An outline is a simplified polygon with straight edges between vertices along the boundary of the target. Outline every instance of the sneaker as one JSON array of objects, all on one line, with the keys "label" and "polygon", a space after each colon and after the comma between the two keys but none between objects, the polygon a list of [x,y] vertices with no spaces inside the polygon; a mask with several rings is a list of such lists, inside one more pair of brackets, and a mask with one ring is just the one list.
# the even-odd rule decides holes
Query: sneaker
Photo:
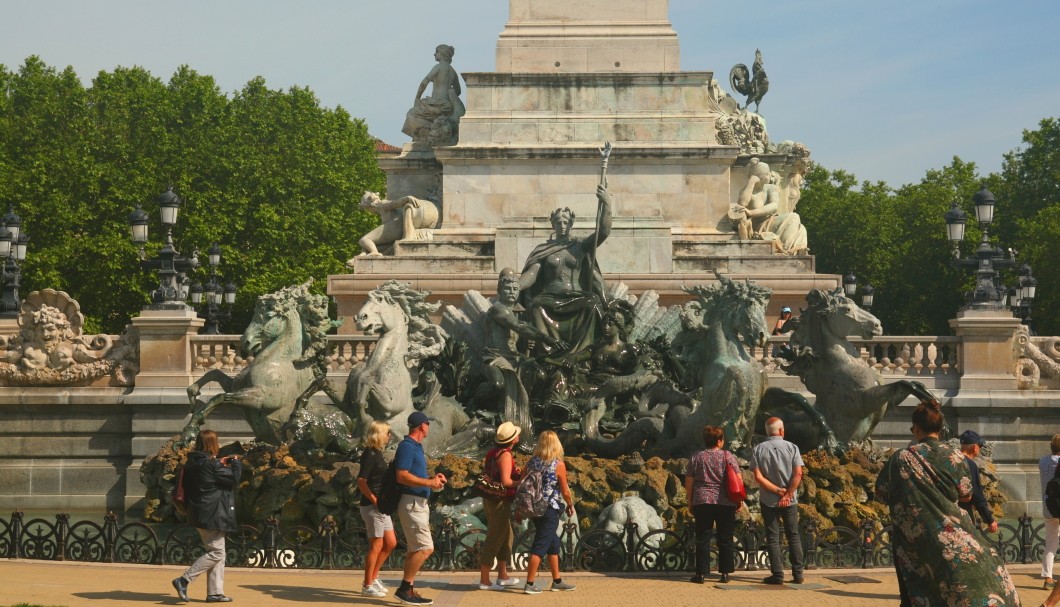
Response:
[{"label": "sneaker", "polygon": [[550,590],[554,592],[561,591],[572,591],[576,589],[576,586],[562,581],[558,582],[554,581],[551,586]]},{"label": "sneaker", "polygon": [[187,592],[189,582],[182,576],[172,580],[172,584],[181,600],[186,602],[190,601]]},{"label": "sneaker", "polygon": [[433,604],[433,600],[424,597],[415,592],[415,591],[412,587],[406,592],[399,591],[395,593],[395,597],[400,601],[406,604],[413,605],[429,605]]},{"label": "sneaker", "polygon": [[693,576],[692,576],[690,580],[691,583],[698,584],[703,584],[705,583],[705,579],[703,575],[697,574]]},{"label": "sneaker", "polygon": [[384,593],[384,595],[388,592],[387,588],[382,582],[379,578],[373,579],[372,585],[379,590]]},{"label": "sneaker", "polygon": [[796,584],[800,584],[804,583],[804,576],[802,575],[793,575],[793,578],[792,583]]},{"label": "sneaker", "polygon": [[378,597],[384,597],[388,594],[385,591],[381,590],[373,584],[363,585],[361,593],[363,596],[380,598]]},{"label": "sneaker", "polygon": [[512,587],[517,585],[521,582],[519,578],[510,577],[506,579],[498,579],[496,584],[505,587]]},{"label": "sneaker", "polygon": [[230,597],[226,596],[222,594],[215,594],[213,595],[208,595],[206,598],[206,602],[210,603],[213,602],[231,602],[234,600]]},{"label": "sneaker", "polygon": [[539,594],[543,591],[541,587],[532,582],[525,583],[524,590],[523,589],[524,594]]},{"label": "sneaker", "polygon": [[784,585],[784,577],[780,576],[771,575],[763,580],[762,583],[769,585]]},{"label": "sneaker", "polygon": [[491,590],[502,591],[506,589],[505,587],[498,584],[499,583],[481,584],[477,585],[479,590]]}]

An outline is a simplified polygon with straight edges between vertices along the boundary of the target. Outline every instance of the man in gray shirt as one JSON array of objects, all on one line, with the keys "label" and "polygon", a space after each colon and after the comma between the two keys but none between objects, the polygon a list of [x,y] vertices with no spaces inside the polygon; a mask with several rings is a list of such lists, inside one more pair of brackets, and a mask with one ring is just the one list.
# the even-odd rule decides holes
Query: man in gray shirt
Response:
[{"label": "man in gray shirt", "polygon": [[790,560],[792,564],[793,583],[800,584],[804,581],[803,573],[804,569],[803,554],[799,532],[799,520],[797,506],[797,488],[802,479],[804,465],[798,446],[783,439],[785,426],[780,418],[773,417],[766,421],[767,440],[755,446],[749,465],[760,488],[760,501],[765,527],[771,574],[762,581],[767,584],[780,585],[784,583],[783,562],[780,545],[780,526],[782,522],[788,543]]}]

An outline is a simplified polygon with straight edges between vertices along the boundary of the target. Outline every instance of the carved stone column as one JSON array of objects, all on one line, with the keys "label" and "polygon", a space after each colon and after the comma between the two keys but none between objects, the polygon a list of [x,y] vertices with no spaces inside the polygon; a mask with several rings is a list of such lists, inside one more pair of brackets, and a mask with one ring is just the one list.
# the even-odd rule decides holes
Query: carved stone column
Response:
[{"label": "carved stone column", "polygon": [[961,340],[958,353],[958,359],[961,371],[960,390],[1015,390],[1017,386],[1014,373],[1013,338],[1015,330],[1021,323],[1007,308],[999,310],[968,309],[960,311],[957,318],[950,320],[950,325]]}]

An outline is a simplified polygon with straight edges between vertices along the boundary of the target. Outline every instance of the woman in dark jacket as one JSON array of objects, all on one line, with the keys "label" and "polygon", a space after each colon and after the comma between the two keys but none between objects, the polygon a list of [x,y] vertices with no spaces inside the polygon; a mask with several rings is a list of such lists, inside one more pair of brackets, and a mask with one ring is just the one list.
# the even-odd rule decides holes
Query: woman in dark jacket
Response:
[{"label": "woman in dark jacket", "polygon": [[208,572],[206,602],[232,602],[231,598],[224,595],[223,584],[225,557],[225,533],[238,530],[234,507],[235,501],[234,492],[241,475],[241,463],[236,455],[217,458],[219,444],[216,432],[203,429],[196,439],[195,450],[189,453],[183,469],[183,481],[189,521],[198,530],[207,551],[187,569],[182,576],[173,580],[172,584],[183,601],[188,601],[187,588],[192,581],[204,572]]}]

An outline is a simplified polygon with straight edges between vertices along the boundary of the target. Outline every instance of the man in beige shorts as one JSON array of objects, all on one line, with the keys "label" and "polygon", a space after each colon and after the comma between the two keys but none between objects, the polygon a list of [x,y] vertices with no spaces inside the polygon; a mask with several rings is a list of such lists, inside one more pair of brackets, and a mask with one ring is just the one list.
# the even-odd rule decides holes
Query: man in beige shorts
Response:
[{"label": "man in beige shorts", "polygon": [[441,490],[446,482],[445,476],[439,473],[432,477],[428,476],[427,463],[422,444],[429,431],[430,420],[423,412],[416,411],[408,416],[409,433],[398,446],[394,461],[397,473],[397,481],[401,487],[402,492],[397,511],[405,536],[408,552],[404,562],[404,576],[395,597],[408,605],[431,605],[433,601],[415,592],[413,586],[414,578],[423,564],[433,552],[434,547],[430,529],[428,500],[432,490]]}]

